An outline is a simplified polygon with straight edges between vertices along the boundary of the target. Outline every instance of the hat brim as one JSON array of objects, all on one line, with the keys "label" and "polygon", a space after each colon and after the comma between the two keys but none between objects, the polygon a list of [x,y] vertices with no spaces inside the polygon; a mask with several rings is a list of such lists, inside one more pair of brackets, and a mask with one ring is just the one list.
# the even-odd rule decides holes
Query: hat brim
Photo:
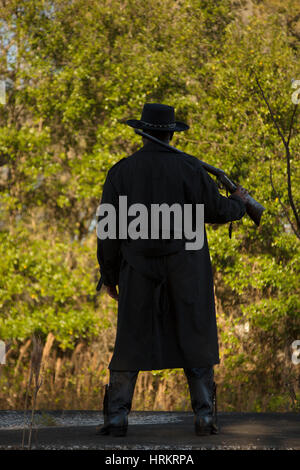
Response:
[{"label": "hat brim", "polygon": [[177,132],[184,131],[189,129],[188,125],[184,123],[179,121],[175,121],[175,127],[173,127],[167,128],[169,127],[160,128],[156,126],[153,126],[149,125],[145,126],[140,120],[131,119],[126,121],[126,124],[134,128],[139,129],[157,131],[161,131],[172,132],[176,131]]}]

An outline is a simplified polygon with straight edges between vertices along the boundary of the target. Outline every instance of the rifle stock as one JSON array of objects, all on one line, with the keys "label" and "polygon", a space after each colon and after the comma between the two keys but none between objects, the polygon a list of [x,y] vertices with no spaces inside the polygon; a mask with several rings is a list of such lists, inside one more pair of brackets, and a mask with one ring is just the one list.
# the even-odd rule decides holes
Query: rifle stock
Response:
[{"label": "rifle stock", "polygon": [[[225,186],[230,193],[236,192],[237,185],[228,177],[224,171],[204,162],[200,160],[198,161],[203,167],[206,171],[212,174],[217,177],[220,182]],[[246,202],[246,211],[249,216],[254,222],[259,227],[262,214],[265,209],[266,208],[248,194]],[[152,136],[138,129],[135,129],[135,133],[150,140],[163,146],[177,153],[190,156],[190,155]]]}]

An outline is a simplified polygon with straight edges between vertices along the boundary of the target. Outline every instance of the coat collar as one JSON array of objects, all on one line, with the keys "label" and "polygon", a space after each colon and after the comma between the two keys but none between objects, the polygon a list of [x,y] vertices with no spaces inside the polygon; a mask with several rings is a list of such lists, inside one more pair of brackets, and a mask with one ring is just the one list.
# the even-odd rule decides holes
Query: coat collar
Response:
[{"label": "coat collar", "polygon": [[154,142],[149,142],[140,149],[141,152],[172,152],[172,150],[165,147],[161,145]]}]

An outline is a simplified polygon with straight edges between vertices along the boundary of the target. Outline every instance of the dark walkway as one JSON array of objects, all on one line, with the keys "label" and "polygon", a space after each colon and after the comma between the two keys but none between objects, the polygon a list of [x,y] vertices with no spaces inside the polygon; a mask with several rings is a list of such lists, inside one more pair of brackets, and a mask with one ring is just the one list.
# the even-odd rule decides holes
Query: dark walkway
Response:
[{"label": "dark walkway", "polygon": [[[36,415],[36,423],[37,429],[33,433],[33,449],[134,449],[171,449],[182,450],[217,449],[300,449],[300,415],[295,413],[219,413],[219,419],[221,430],[220,435],[204,437],[198,437],[194,434],[192,413],[163,412],[131,412],[129,419],[129,427],[127,437],[95,436],[95,426],[103,420],[101,414],[95,411],[45,411]],[[0,411],[0,449],[14,449],[20,447],[22,439],[23,412]]]}]

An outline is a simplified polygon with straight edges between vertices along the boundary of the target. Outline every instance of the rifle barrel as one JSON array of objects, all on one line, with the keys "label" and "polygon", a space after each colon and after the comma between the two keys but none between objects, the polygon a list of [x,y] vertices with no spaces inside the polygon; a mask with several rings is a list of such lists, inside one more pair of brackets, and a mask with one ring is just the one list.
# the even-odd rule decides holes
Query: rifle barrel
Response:
[{"label": "rifle barrel", "polygon": [[[135,128],[135,133],[163,146],[168,149],[173,151],[173,152],[185,155],[192,156],[193,158],[197,158],[172,146],[167,143],[160,140],[155,137]],[[216,176],[218,176],[225,173],[223,171],[207,163],[200,160],[199,159],[199,163],[209,172],[215,175]]]},{"label": "rifle barrel", "polygon": [[[200,160],[198,160],[205,170],[214,175],[218,178],[221,183],[223,183],[230,193],[232,193],[236,190],[237,186],[225,173],[223,170],[214,167]],[[257,226],[259,226],[262,213],[266,209],[262,205],[248,194],[247,201],[245,202],[247,213]],[[138,129],[135,129],[135,133],[166,148],[173,151],[173,152],[197,158],[172,146],[167,143],[160,140],[155,137],[144,132]]]}]

